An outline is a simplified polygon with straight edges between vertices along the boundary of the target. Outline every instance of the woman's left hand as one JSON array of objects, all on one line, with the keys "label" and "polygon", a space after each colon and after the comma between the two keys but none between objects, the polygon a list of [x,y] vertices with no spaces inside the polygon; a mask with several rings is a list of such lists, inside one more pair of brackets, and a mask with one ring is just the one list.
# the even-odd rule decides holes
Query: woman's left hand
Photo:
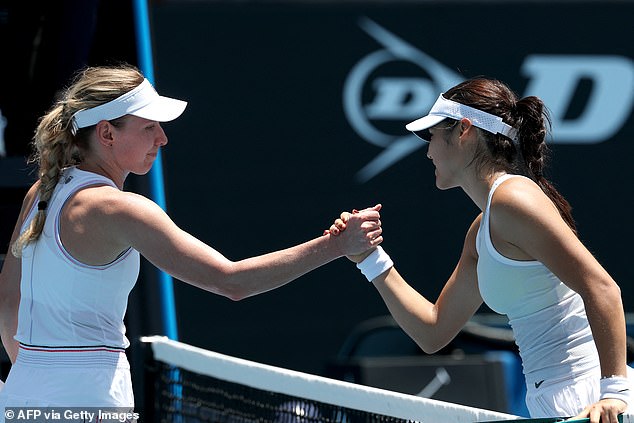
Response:
[{"label": "woman's left hand", "polygon": [[573,418],[576,419],[589,418],[591,423],[618,423],[618,415],[624,413],[628,405],[623,401],[618,399],[606,398],[586,407],[583,412]]}]

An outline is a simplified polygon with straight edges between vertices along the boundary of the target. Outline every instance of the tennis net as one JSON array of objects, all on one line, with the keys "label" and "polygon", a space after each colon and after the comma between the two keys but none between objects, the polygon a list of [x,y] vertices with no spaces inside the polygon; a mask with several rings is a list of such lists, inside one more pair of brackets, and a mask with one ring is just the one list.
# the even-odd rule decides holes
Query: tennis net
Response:
[{"label": "tennis net", "polygon": [[282,422],[286,423],[331,422],[349,423],[362,422],[470,422],[501,420],[514,420],[520,418],[511,415],[413,396],[336,380],[258,363],[213,352],[161,337],[144,337],[141,341],[151,346],[152,357],[147,366],[151,386],[145,393],[153,398],[152,422]]}]

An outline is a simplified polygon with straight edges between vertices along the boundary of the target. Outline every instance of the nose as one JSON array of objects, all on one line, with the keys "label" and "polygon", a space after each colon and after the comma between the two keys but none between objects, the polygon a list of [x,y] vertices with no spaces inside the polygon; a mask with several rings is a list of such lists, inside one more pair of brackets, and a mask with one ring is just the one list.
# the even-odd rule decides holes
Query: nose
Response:
[{"label": "nose", "polygon": [[158,131],[156,139],[156,144],[160,146],[165,146],[168,142],[168,140],[166,135],[161,125],[159,123],[158,126]]}]

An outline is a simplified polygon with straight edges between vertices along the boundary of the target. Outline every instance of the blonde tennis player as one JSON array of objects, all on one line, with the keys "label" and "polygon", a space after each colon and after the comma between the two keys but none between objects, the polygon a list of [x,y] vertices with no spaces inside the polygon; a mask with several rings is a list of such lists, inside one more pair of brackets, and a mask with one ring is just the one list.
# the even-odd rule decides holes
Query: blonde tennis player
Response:
[{"label": "blonde tennis player", "polygon": [[[0,327],[3,343],[13,363],[10,373],[0,396],[0,409],[4,406],[101,406],[134,407],[128,362],[124,352],[128,345],[123,322],[128,296],[138,276],[140,253],[152,263],[180,280],[210,292],[238,300],[279,287],[322,265],[347,254],[360,253],[382,242],[379,215],[380,205],[365,210],[349,222],[350,234],[342,238],[325,235],[287,249],[239,261],[231,261],[212,248],[179,228],[162,209],[145,197],[121,190],[128,174],[144,174],[150,170],[160,148],[168,142],[160,123],[177,118],[185,110],[186,102],[161,96],[133,66],[89,68],[80,73],[62,97],[40,121],[34,139],[40,178],[27,193],[12,239],[12,254],[8,254],[0,278]],[[242,218],[257,220],[256,214]]]},{"label": "blonde tennis player", "polygon": [[[429,114],[407,125],[407,129],[429,142],[427,157],[434,163],[437,188],[444,190],[460,186],[481,211],[468,229],[459,261],[434,304],[416,291],[399,275],[387,253],[380,247],[362,261],[365,256],[351,257],[377,289],[397,322],[426,352],[433,353],[447,345],[484,302],[495,311],[508,315],[521,356],[528,390],[526,400],[531,417],[590,417],[590,422],[614,423],[632,402],[632,387],[626,364],[626,337],[624,313],[619,287],[578,238],[568,204],[543,175],[549,119],[544,104],[536,97],[518,98],[504,83],[479,77],[457,85],[438,97]],[[345,221],[353,215],[344,212],[331,228],[332,234],[345,233]]]}]

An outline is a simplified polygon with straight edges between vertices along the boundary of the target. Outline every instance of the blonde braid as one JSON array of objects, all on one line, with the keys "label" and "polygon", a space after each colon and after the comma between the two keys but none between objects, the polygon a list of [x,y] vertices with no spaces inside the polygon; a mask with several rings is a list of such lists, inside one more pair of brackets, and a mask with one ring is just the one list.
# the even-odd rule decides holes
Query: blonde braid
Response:
[{"label": "blonde braid", "polygon": [[23,247],[29,243],[38,239],[43,229],[47,213],[46,208],[64,167],[75,164],[71,158],[74,147],[72,141],[72,136],[64,124],[63,107],[62,103],[57,103],[40,121],[34,137],[33,145],[35,149],[35,153],[29,161],[39,163],[39,185],[37,190],[39,199],[37,212],[27,228],[20,236],[12,246],[12,252],[16,257],[20,257]]}]

